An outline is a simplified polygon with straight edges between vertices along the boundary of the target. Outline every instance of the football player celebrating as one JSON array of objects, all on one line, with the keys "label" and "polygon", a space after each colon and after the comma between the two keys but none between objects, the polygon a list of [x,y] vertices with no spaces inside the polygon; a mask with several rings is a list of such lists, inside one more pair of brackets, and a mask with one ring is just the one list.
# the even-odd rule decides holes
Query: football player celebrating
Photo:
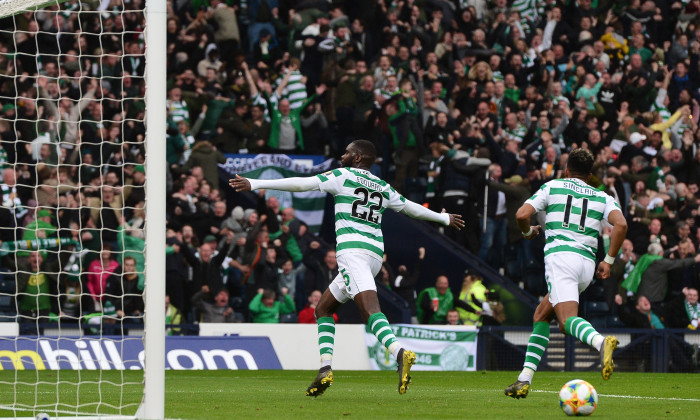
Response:
[{"label": "football player celebrating", "polygon": [[404,348],[394,335],[385,315],[381,312],[374,279],[381,269],[383,256],[383,240],[381,228],[382,214],[387,207],[413,217],[439,223],[457,229],[463,228],[465,224],[460,215],[434,212],[405,198],[386,182],[373,175],[369,170],[376,159],[376,150],[373,144],[366,140],[357,140],[348,145],[341,159],[342,167],[316,176],[269,180],[246,179],[238,175],[228,183],[238,192],[259,189],[272,189],[295,192],[317,190],[333,194],[335,203],[336,251],[339,273],[323,294],[315,310],[318,329],[318,342],[321,359],[321,367],[318,374],[306,391],[307,396],[319,396],[333,383],[333,375],[331,365],[334,347],[335,322],[333,315],[340,306],[349,299],[354,300],[365,322],[376,337],[397,360],[399,376],[398,392],[404,395],[410,382],[410,370],[416,359],[415,352]]},{"label": "football player celebrating", "polygon": [[523,398],[527,396],[532,378],[549,342],[549,324],[556,313],[560,331],[576,338],[600,352],[603,378],[608,380],[614,369],[612,355],[619,341],[613,336],[602,337],[589,322],[577,316],[579,295],[590,283],[594,277],[596,248],[604,219],[613,226],[608,253],[598,266],[597,273],[602,280],[610,276],[610,267],[614,261],[627,232],[626,221],[619,207],[612,197],[587,185],[594,161],[593,155],[586,149],[575,149],[569,154],[564,179],[556,179],[546,183],[520,207],[516,214],[517,222],[525,238],[531,240],[539,234],[540,226],[530,226],[530,219],[537,211],[546,211],[545,278],[549,292],[538,306],[533,317],[534,324],[527,348],[523,369],[516,382],[505,388],[505,395],[515,398]]}]

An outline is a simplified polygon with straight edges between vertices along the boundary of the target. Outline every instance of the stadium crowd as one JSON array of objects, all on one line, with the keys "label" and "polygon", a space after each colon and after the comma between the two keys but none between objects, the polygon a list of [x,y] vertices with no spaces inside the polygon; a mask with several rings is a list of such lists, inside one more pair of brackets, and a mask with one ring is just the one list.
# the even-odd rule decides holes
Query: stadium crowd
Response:
[{"label": "stadium crowd", "polygon": [[[543,241],[524,241],[513,216],[519,205],[546,181],[560,177],[570,149],[587,148],[597,157],[591,185],[613,194],[629,222],[629,236],[605,287],[604,301],[630,326],[696,327],[700,309],[697,304],[700,178],[700,91],[700,5],[699,1],[581,0],[361,0],[349,1],[220,0],[168,1],[167,45],[168,185],[167,284],[169,320],[191,321],[307,322],[319,295],[337,273],[334,247],[313,234],[292,208],[281,208],[275,196],[258,195],[256,208],[230,208],[217,166],[230,153],[320,154],[337,158],[352,139],[365,138],[375,142],[382,156],[373,170],[412,200],[464,215],[468,228],[444,233],[536,296],[546,294],[542,261]],[[17,282],[18,307],[23,315],[70,319],[94,311],[138,319],[142,312],[143,267],[145,92],[142,0],[101,2],[87,0],[80,6],[94,13],[64,14],[55,6],[47,12],[26,13],[1,21],[4,29],[16,24],[18,31],[0,33],[0,153],[2,201],[0,238],[5,246],[2,267],[32,276]],[[455,299],[446,285],[461,279],[436,278],[436,286],[416,293],[420,268],[386,265],[377,282],[405,297],[419,322],[503,322],[497,294],[485,289],[475,273],[465,273],[462,293]],[[12,252],[20,240],[34,240],[34,246],[57,237],[63,252]],[[605,233],[598,254],[607,252]]]}]

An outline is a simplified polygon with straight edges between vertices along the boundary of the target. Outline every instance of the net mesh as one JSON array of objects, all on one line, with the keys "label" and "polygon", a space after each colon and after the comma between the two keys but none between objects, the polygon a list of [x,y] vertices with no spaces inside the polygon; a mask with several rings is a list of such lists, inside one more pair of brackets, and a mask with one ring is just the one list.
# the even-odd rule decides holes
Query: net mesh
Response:
[{"label": "net mesh", "polygon": [[[132,415],[138,407],[143,380],[142,365],[144,239],[145,175],[144,167],[145,108],[144,5],[141,1],[42,2],[0,1],[0,114],[0,154],[2,207],[0,211],[0,358],[3,370],[0,375],[0,416],[45,413],[53,415],[118,414]],[[20,11],[27,7],[41,5],[36,11]]]}]

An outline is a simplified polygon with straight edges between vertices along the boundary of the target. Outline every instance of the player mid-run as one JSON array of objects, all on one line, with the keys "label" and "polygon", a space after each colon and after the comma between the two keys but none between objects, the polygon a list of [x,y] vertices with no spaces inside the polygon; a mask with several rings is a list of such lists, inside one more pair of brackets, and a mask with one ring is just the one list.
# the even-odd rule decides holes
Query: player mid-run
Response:
[{"label": "player mid-run", "polygon": [[589,322],[577,316],[579,295],[591,282],[595,273],[595,257],[599,236],[604,220],[613,226],[608,253],[598,266],[597,275],[602,279],[606,279],[627,232],[626,221],[619,207],[612,197],[586,184],[590,176],[594,158],[588,150],[576,149],[569,154],[564,179],[555,179],[544,184],[516,213],[517,223],[526,239],[532,239],[538,235],[541,226],[530,226],[530,217],[539,211],[546,211],[545,228],[546,238],[545,253],[545,278],[549,292],[536,309],[533,319],[533,330],[528,343],[523,369],[516,382],[505,388],[505,395],[515,398],[527,397],[531,381],[549,342],[550,323],[556,313],[560,331],[576,338],[601,352],[602,378],[608,380],[614,369],[612,355],[619,342],[614,336],[602,337]]},{"label": "player mid-run", "polygon": [[319,396],[333,383],[331,364],[334,347],[335,324],[333,315],[340,306],[349,299],[353,299],[367,325],[377,338],[397,360],[399,376],[399,393],[404,395],[410,382],[410,370],[415,361],[415,352],[404,348],[395,336],[385,316],[380,309],[374,278],[381,269],[383,254],[383,240],[381,228],[382,214],[387,207],[412,217],[440,223],[458,229],[465,226],[460,215],[434,212],[405,198],[384,181],[370,173],[369,169],[376,159],[376,150],[373,144],[366,140],[357,140],[348,145],[341,159],[342,167],[316,176],[269,180],[246,179],[238,175],[228,183],[238,192],[259,189],[273,189],[293,192],[319,190],[333,194],[335,203],[336,252],[339,274],[331,283],[324,293],[315,310],[318,329],[318,342],[321,359],[321,367],[318,374],[306,391],[307,396]]}]

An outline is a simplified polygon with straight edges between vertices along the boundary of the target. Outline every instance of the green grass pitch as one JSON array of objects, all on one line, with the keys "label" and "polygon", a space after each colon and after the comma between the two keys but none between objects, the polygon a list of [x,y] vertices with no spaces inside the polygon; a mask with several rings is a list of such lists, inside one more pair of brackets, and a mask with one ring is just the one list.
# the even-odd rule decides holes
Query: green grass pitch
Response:
[{"label": "green grass pitch", "polygon": [[[167,371],[166,376],[166,417],[180,419],[430,419],[560,419],[566,417],[558,406],[558,391],[566,381],[577,378],[590,381],[599,393],[599,405],[593,416],[597,418],[682,419],[698,419],[700,414],[700,374],[615,373],[609,382],[604,382],[598,372],[541,372],[536,374],[531,393],[526,399],[514,400],[503,395],[503,389],[517,378],[516,372],[413,372],[413,382],[406,396],[397,393],[398,377],[395,372],[335,371],[335,381],[325,394],[317,398],[305,397],[305,389],[316,374],[310,371]],[[39,386],[35,404],[34,386],[18,386],[16,395],[7,381],[14,381],[15,371],[0,371],[0,400],[4,404],[14,401],[30,405],[55,404],[58,399],[67,402],[79,398],[86,411],[95,411],[98,387],[102,387],[102,402],[107,404],[128,403],[134,404],[125,414],[133,414],[141,392],[139,385],[130,385],[120,393],[120,387],[108,384],[122,382],[121,375],[127,380],[139,382],[141,372],[101,372],[102,385],[92,382],[100,378],[100,372],[60,372],[61,381],[77,381],[79,374],[84,386],[55,385],[57,372],[43,371],[38,376],[45,384]],[[20,381],[34,381],[38,375],[33,371],[17,371]],[[0,416],[31,415],[31,412],[17,413],[0,410]],[[114,409],[102,404],[100,413],[115,413]],[[43,408],[43,412],[53,415],[51,409]]]}]

